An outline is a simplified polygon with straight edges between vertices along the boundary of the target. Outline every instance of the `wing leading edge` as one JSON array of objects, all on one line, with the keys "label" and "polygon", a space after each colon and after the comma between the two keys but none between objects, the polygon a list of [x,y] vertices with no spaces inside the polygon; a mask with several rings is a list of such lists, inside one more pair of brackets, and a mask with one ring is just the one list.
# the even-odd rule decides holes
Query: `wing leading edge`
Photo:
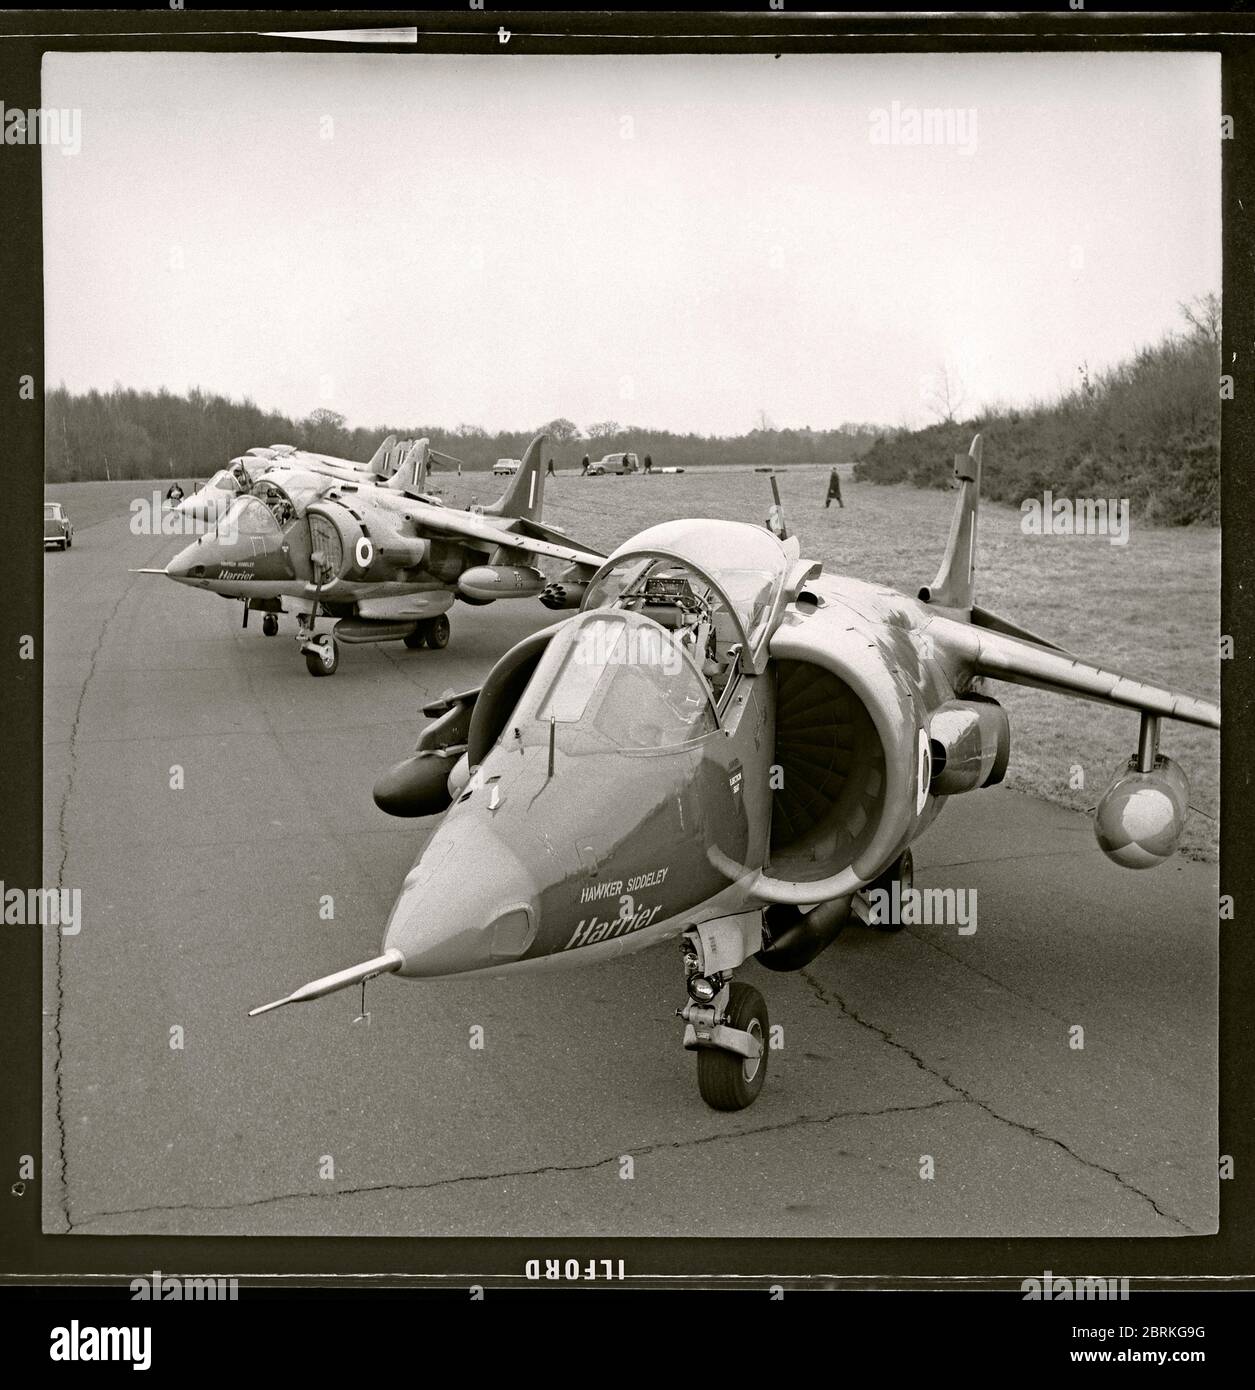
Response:
[{"label": "wing leading edge", "polygon": [[938,616],[927,626],[930,634],[979,675],[1111,705],[1219,730],[1220,712],[1218,704],[1149,683],[1122,673],[1082,661],[1064,652],[1043,647],[1007,634]]}]

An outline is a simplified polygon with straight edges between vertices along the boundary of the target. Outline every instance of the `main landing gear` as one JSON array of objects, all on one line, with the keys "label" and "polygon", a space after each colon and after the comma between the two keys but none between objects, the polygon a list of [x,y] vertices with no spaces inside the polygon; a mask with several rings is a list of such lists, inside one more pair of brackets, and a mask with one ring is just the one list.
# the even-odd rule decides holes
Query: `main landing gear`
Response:
[{"label": "main landing gear", "polygon": [[434,649],[443,649],[447,646],[450,635],[450,623],[447,615],[441,614],[434,618],[419,622],[413,630],[402,639],[407,648],[418,649],[425,646]]},{"label": "main landing gear", "polygon": [[682,944],[688,1002],[676,1013],[685,1020],[683,1047],[697,1052],[698,1087],[703,1100],[714,1109],[729,1111],[747,1108],[756,1098],[765,1082],[770,1042],[770,1026],[766,1003],[757,988],[731,980],[732,971],[762,945],[761,912],[750,912],[701,924],[684,933]]},{"label": "main landing gear", "polygon": [[[904,925],[900,906],[906,894],[913,886],[913,855],[909,847],[878,877],[852,898],[851,907],[853,915],[872,929],[887,932],[900,932]],[[884,897],[879,897],[873,901],[867,896],[875,890],[882,890],[888,898],[888,906]]]}]

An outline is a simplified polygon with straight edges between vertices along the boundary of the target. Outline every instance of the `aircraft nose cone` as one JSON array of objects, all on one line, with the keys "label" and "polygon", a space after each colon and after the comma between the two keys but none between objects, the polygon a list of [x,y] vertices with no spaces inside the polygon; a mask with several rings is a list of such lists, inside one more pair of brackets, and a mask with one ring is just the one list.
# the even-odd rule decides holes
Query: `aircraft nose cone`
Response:
[{"label": "aircraft nose cone", "polygon": [[167,564],[165,572],[171,578],[180,582],[189,582],[203,576],[205,569],[204,544],[195,542],[182,550]]},{"label": "aircraft nose cone", "polygon": [[391,914],[384,939],[384,949],[399,949],[405,958],[399,974],[412,977],[430,977],[464,973],[508,964],[522,956],[534,939],[538,925],[537,881],[516,854],[493,834],[461,835],[456,844],[450,839],[441,844],[435,840],[408,876]]}]

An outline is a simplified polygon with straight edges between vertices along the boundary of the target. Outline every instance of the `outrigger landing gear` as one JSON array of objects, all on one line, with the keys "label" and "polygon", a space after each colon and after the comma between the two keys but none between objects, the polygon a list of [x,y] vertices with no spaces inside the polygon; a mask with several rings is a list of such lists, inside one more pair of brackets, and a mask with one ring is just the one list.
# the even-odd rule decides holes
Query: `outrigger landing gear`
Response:
[{"label": "outrigger landing gear", "polygon": [[676,1013],[685,1020],[683,1047],[697,1052],[698,1087],[703,1100],[714,1109],[729,1111],[747,1108],[756,1098],[765,1082],[771,1029],[766,1004],[758,989],[741,982],[731,982],[732,971],[762,945],[762,912],[753,912],[703,923],[686,931],[682,940],[688,1002]]}]

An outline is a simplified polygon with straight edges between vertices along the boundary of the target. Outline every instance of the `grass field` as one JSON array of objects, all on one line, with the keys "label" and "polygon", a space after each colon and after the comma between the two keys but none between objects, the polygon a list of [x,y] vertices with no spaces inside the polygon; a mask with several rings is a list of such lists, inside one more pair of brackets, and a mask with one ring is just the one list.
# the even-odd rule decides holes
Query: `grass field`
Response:
[{"label": "grass field", "polygon": [[[1219,698],[1220,532],[1203,528],[1132,528],[1127,546],[1112,546],[1105,537],[1026,537],[1020,532],[1018,508],[985,502],[980,516],[977,593],[981,605],[1064,645],[1078,655],[1208,699]],[[823,561],[826,569],[897,586],[910,593],[931,580],[946,542],[953,496],[920,488],[842,481],[846,510],[823,508],[828,469],[803,467],[781,473],[779,482],[789,527],[801,538],[804,554]],[[1006,784],[1079,809],[1090,809],[1137,744],[1137,718],[1129,713],[1007,685],[989,684],[1012,716],[1013,746]],[[772,500],[766,475],[745,470],[591,479],[563,473],[548,481],[545,518],[585,543],[606,551],[638,531],[663,520],[690,515],[761,522]],[[1181,844],[1192,858],[1216,856],[1219,783],[1219,735],[1172,722],[1164,724],[1162,749],[1180,762],[1190,779],[1192,807]],[[167,481],[65,484],[49,487],[48,498],[63,501],[79,531],[114,516],[124,525],[129,501],[169,485]],[[502,481],[479,473],[437,478],[449,506],[491,502],[501,491]]]}]

